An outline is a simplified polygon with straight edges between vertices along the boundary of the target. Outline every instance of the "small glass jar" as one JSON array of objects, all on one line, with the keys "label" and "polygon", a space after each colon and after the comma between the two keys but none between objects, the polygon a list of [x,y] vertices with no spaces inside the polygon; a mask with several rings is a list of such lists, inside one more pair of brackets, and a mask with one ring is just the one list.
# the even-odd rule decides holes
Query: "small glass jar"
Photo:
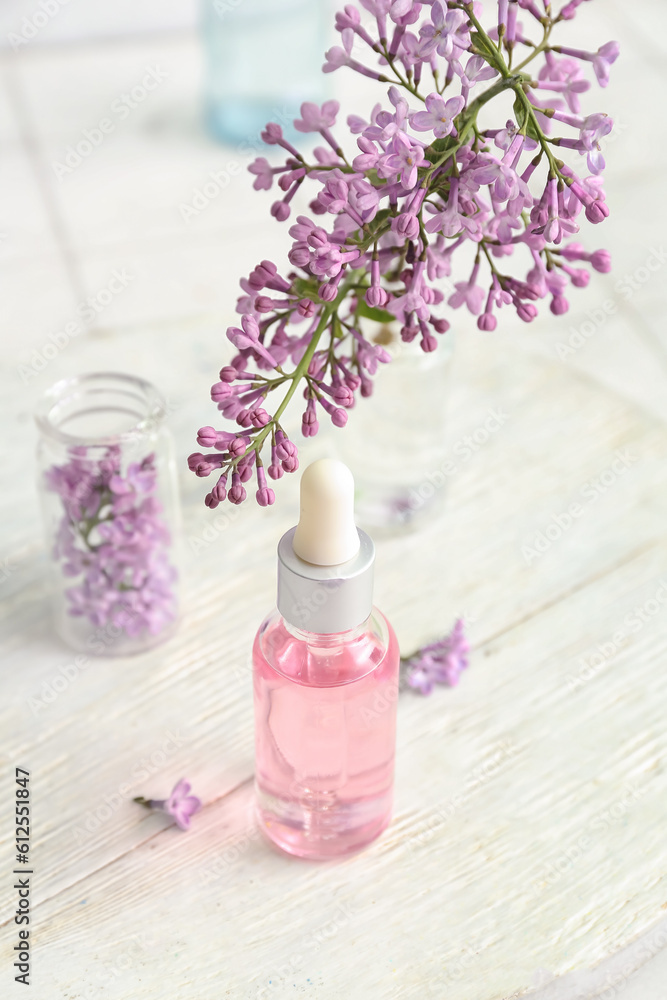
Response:
[{"label": "small glass jar", "polygon": [[150,383],[127,374],[95,373],[63,379],[45,393],[35,418],[40,432],[38,449],[39,489],[53,570],[55,626],[60,637],[71,646],[89,654],[111,656],[137,653],[162,641],[174,631],[178,608],[175,542],[181,527],[175,466],[171,436],[165,425],[166,401]]},{"label": "small glass jar", "polygon": [[288,136],[293,137],[292,122],[304,101],[321,102],[324,98],[325,77],[321,72],[326,44],[326,28],[329,6],[326,0],[202,0],[202,28],[207,60],[205,91],[205,115],[207,128],[213,137],[228,144],[248,143],[251,148],[260,148],[259,135],[269,121],[277,122]]},{"label": "small glass jar", "polygon": [[337,456],[349,466],[355,478],[355,510],[359,524],[376,534],[408,530],[417,526],[441,509],[449,469],[447,444],[445,435],[448,410],[449,380],[454,344],[451,333],[438,336],[438,348],[432,353],[424,353],[417,343],[403,343],[398,324],[382,324],[365,321],[364,335],[387,350],[392,358],[390,363],[379,365],[373,380],[373,392],[370,398],[359,398],[343,433],[335,436],[334,445]]}]

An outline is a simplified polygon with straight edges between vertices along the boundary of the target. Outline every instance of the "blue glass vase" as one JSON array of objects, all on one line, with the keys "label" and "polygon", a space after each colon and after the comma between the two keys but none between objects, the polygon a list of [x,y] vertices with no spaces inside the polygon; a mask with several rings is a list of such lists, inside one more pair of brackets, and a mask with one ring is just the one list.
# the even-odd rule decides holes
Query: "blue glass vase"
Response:
[{"label": "blue glass vase", "polygon": [[279,123],[288,137],[293,136],[291,124],[303,101],[323,102],[325,95],[325,78],[321,71],[325,50],[329,0],[203,0],[203,34],[207,60],[207,76],[205,86],[205,116],[208,130],[213,137],[227,144],[259,148],[259,134],[269,120]]}]

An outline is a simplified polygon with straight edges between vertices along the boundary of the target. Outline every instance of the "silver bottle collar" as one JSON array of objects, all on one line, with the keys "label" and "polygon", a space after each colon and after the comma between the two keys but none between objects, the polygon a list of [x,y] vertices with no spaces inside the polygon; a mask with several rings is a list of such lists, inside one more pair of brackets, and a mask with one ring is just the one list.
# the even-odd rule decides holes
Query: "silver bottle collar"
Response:
[{"label": "silver bottle collar", "polygon": [[295,554],[293,548],[294,527],[283,535],[278,546],[278,581],[277,604],[279,612],[288,623],[303,630],[319,634],[329,634],[349,630],[361,624],[371,613],[373,597],[373,573],[375,550],[373,541],[365,532],[357,528],[360,541],[360,549],[356,556],[347,562],[336,566],[318,566],[306,562]]}]

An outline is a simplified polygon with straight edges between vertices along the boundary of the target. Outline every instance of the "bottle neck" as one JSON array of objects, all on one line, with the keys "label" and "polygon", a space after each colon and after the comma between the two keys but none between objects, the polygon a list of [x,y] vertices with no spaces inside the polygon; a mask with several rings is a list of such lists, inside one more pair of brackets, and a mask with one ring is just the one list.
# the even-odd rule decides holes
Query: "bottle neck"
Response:
[{"label": "bottle neck", "polygon": [[312,647],[329,648],[349,643],[367,633],[372,615],[369,616],[353,628],[334,633],[323,634],[302,629],[292,624],[283,617],[284,628],[294,637]]}]

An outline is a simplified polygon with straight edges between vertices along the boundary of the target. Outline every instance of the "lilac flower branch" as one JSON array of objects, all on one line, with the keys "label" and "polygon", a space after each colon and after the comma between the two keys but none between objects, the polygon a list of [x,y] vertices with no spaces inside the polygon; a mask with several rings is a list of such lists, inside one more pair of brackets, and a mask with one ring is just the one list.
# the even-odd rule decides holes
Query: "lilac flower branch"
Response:
[{"label": "lilac flower branch", "polygon": [[[391,109],[375,107],[369,121],[352,114],[347,120],[359,152],[350,162],[334,132],[338,103],[303,104],[295,129],[321,135],[323,142],[309,163],[272,122],[262,135],[267,144],[285,150],[285,164],[274,168],[261,156],[250,167],[256,189],[270,190],[276,181],[283,195],[270,208],[279,223],[290,217],[292,199],[305,182],[318,186],[308,216],[299,215],[291,228],[290,270],[280,274],[274,262],[262,261],[241,284],[241,326],[226,331],[238,352],[210,392],[224,418],[236,422],[237,430],[199,429],[198,444],[214,450],[190,455],[189,466],[198,476],[220,475],[205,501],[211,508],[226,499],[239,504],[247,497],[244,484],[256,473],[258,503],[274,503],[275,495],[267,483],[261,451],[270,444],[269,478],[275,480],[298,467],[297,447],[287,436],[280,422],[298,387],[303,387],[302,434],[316,435],[322,413],[343,428],[358,396],[371,396],[377,366],[390,360],[387,352],[364,336],[365,321],[397,322],[403,342],[417,341],[424,352],[435,350],[450,324],[438,308],[446,302],[437,280],[451,273],[453,255],[474,249],[469,280],[457,283],[446,304],[453,309],[466,305],[482,331],[495,330],[498,310],[511,305],[520,319],[530,323],[538,313],[535,302],[549,296],[552,314],[561,315],[568,309],[565,286],[584,287],[590,272],[569,266],[577,260],[605,272],[611,267],[607,251],[586,252],[580,244],[559,245],[578,230],[579,212],[595,225],[608,216],[600,175],[605,165],[599,142],[613,126],[606,114],[580,115],[580,95],[590,88],[580,69],[589,64],[603,87],[619,47],[611,41],[592,53],[550,44],[553,26],[573,19],[581,0],[569,0],[556,16],[532,0],[497,0],[497,26],[485,31],[470,1],[360,0],[377,24],[375,37],[362,23],[358,8],[348,3],[335,17],[342,44],[327,51],[324,73],[345,67],[385,84],[396,78],[387,91]],[[514,118],[498,128],[479,128],[479,111],[508,89],[514,93]],[[525,279],[500,271],[500,260],[512,257],[518,249],[532,262]],[[584,177],[554,154],[554,147],[584,155],[591,175]],[[380,65],[380,71],[351,56],[355,39],[360,39]],[[532,42],[518,19],[520,11],[540,26],[541,40]],[[548,131],[556,121],[579,135],[551,136]],[[272,415],[264,408],[272,392],[285,390]],[[524,71],[540,55],[545,61],[537,73]],[[481,283],[488,268],[487,290]]]}]

